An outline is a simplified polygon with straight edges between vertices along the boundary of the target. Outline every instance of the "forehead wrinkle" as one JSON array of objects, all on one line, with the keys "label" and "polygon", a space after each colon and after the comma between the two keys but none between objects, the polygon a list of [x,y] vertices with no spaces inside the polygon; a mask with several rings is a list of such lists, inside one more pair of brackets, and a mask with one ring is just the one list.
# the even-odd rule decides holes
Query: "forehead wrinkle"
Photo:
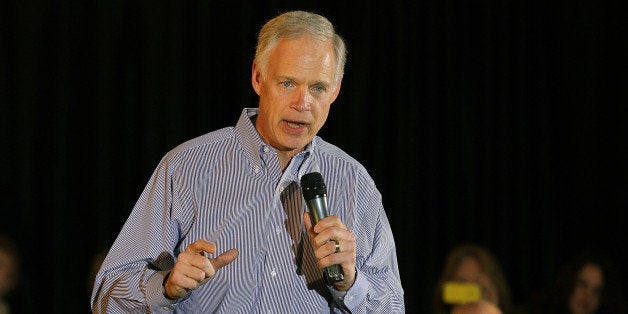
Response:
[{"label": "forehead wrinkle", "polygon": [[[271,54],[277,54],[277,58],[272,58],[270,64],[275,66],[275,74],[279,77],[284,77],[295,81],[296,82],[304,83],[305,77],[312,73],[316,73],[318,77],[306,83],[309,84],[318,84],[326,86],[330,86],[333,82],[335,69],[333,53],[330,49],[330,43],[325,43],[325,47],[321,48],[317,43],[306,40],[292,39],[281,39]],[[281,45],[281,49],[275,49]]]}]

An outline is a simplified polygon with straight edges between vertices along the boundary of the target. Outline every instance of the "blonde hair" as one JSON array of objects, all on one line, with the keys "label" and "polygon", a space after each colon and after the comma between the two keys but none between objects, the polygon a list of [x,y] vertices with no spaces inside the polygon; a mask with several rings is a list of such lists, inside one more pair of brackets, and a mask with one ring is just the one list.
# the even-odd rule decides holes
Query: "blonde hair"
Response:
[{"label": "blonde hair", "polygon": [[331,41],[333,45],[336,64],[336,69],[333,83],[337,84],[344,74],[344,69],[347,56],[347,49],[343,38],[337,34],[333,25],[328,19],[318,14],[304,11],[291,11],[279,15],[266,22],[259,32],[257,45],[254,60],[259,67],[262,75],[264,78],[267,67],[268,56],[279,40],[283,38],[294,39],[306,36],[310,36],[321,41]]}]

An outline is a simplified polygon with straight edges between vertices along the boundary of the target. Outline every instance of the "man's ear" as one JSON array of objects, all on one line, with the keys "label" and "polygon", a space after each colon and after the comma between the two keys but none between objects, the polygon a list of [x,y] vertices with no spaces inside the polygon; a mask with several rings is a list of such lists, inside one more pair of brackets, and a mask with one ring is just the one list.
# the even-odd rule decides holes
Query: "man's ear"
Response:
[{"label": "man's ear", "polygon": [[255,61],[254,61],[252,65],[251,74],[251,80],[252,86],[255,91],[259,96],[260,94],[260,88],[261,74],[260,70]]},{"label": "man's ear", "polygon": [[331,101],[330,103],[333,103],[335,101],[339,94],[341,88],[342,78],[342,76],[338,81],[337,86],[335,88],[334,95],[333,93]]}]

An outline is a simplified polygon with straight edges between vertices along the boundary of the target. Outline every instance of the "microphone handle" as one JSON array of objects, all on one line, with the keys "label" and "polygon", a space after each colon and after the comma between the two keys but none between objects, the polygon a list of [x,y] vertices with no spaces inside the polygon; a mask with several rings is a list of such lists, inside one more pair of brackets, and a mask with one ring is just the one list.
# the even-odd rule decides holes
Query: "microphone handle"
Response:
[{"label": "microphone handle", "polygon": [[[323,218],[327,217],[328,215],[326,197],[325,195],[319,197],[315,197],[307,201],[307,205],[310,210],[310,214],[313,225]],[[343,280],[344,278],[344,274],[340,265],[336,264],[335,265],[327,266],[324,271],[326,281],[328,285],[332,285]]]}]

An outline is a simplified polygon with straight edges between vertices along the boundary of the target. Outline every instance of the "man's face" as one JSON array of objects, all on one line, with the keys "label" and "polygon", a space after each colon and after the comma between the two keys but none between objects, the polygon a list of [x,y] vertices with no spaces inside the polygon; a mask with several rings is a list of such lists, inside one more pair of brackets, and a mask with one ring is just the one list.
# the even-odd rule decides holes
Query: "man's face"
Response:
[{"label": "man's face", "polygon": [[298,153],[309,143],[322,127],[327,119],[331,104],[336,98],[340,89],[340,79],[336,87],[334,80],[336,65],[334,57],[332,44],[328,42],[322,42],[306,37],[296,39],[281,39],[269,55],[266,71],[263,77],[259,65],[254,64],[252,71],[252,84],[254,89],[259,96],[259,114],[256,121],[256,128],[264,140],[279,151]]}]

